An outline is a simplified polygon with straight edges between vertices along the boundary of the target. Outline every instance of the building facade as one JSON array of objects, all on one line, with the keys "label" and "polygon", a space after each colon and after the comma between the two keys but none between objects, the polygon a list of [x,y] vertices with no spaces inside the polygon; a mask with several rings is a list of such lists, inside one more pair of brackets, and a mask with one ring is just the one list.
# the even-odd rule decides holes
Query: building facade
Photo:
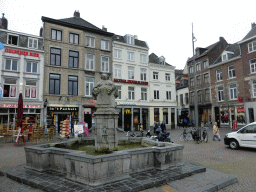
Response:
[{"label": "building facade", "polygon": [[8,30],[7,19],[2,16],[0,23],[1,23],[0,30],[0,41],[4,46],[4,48],[0,50],[0,72],[1,70],[0,81],[1,86],[0,95],[1,95],[0,102],[0,124],[6,125],[9,127],[14,126],[17,119],[17,110],[19,93],[22,93],[23,97],[24,116],[29,118],[36,123],[43,124],[44,108],[43,93],[44,71],[44,61],[43,38],[38,36],[23,33],[15,31]]},{"label": "building facade", "polygon": [[81,121],[85,121],[88,125],[89,128],[93,126],[93,114],[95,110],[95,102],[92,97],[92,89],[99,80],[102,73],[108,73],[111,77],[112,67],[112,33],[107,32],[106,28],[101,29],[82,19],[79,12],[75,11],[73,17],[58,20],[46,17],[42,17],[43,25],[43,32],[45,56],[44,85],[44,99],[47,105],[47,115],[45,121],[47,125],[54,124],[59,132],[60,130],[60,122],[66,119],[70,119],[70,127],[72,131],[74,125]]}]

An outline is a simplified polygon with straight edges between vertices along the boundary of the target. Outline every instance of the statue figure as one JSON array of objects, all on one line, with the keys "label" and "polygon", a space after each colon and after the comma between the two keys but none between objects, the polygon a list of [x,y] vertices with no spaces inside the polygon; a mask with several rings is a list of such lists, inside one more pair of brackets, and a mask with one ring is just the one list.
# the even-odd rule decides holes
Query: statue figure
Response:
[{"label": "statue figure", "polygon": [[115,99],[118,95],[118,92],[116,87],[113,82],[109,79],[109,75],[105,73],[101,75],[101,80],[95,86],[92,91],[92,94],[95,100],[97,100],[97,104],[96,105],[97,111],[110,111],[115,112],[116,104]]}]

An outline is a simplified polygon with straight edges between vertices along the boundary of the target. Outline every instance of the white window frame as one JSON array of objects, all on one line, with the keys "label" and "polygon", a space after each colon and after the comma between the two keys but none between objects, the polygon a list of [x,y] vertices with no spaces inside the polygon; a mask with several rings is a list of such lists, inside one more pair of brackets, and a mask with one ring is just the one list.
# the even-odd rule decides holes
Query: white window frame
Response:
[{"label": "white window frame", "polygon": [[206,69],[209,65],[209,61],[207,60],[206,59],[203,63],[203,68]]},{"label": "white window frame", "polygon": [[190,66],[189,69],[189,73],[192,74],[193,72],[193,66]]},{"label": "white window frame", "polygon": [[[24,93],[24,98],[29,99],[37,99],[38,90],[37,87],[37,81],[35,80],[36,81],[32,80],[26,80],[26,83]],[[30,85],[26,84],[30,81],[34,81],[36,85]],[[32,97],[33,88],[35,88],[35,93],[36,91],[35,96],[36,97]],[[29,96],[27,96],[27,87],[29,90]]]},{"label": "white window frame", "polygon": [[154,100],[159,100],[160,98],[159,94],[159,90],[154,90]]},{"label": "white window frame", "polygon": [[[85,77],[85,96],[90,96],[91,98],[92,94],[92,90],[94,86],[95,79],[92,77]],[[88,90],[87,92],[87,85],[89,89]],[[88,81],[89,79],[93,81]]]},{"label": "white window frame", "polygon": [[[7,44],[17,46],[19,46],[19,35],[9,34],[8,35],[7,40]],[[10,43],[9,42],[9,38],[10,36],[14,36],[17,37],[17,45]]]},{"label": "white window frame", "polygon": [[225,54],[222,54],[222,61],[224,61],[228,60],[228,56],[226,52]]},{"label": "white window frame", "polygon": [[197,75],[199,76],[196,76],[196,84],[197,86],[201,86],[202,84],[201,75]]},{"label": "white window frame", "polygon": [[248,53],[256,51],[256,41],[248,43]]},{"label": "white window frame", "polygon": [[236,77],[235,74],[235,67],[233,66],[229,66],[228,68],[228,72],[229,78],[235,78]]},{"label": "white window frame", "polygon": [[[87,53],[86,56],[86,58],[85,63],[86,61],[85,65],[85,69],[87,70],[94,71],[95,69],[95,55],[91,53]],[[92,58],[87,57],[90,56],[89,55],[94,57]]]},{"label": "white window frame", "polygon": [[101,49],[104,50],[110,50],[110,42],[107,40],[103,40],[102,38],[101,43]]},{"label": "white window frame", "polygon": [[256,80],[252,80],[252,86],[253,98],[256,98]]},{"label": "white window frame", "polygon": [[[32,38],[28,38],[28,47],[31,48],[38,49],[38,39]],[[32,46],[30,46],[30,41],[32,41]],[[35,42],[36,42],[36,43],[35,44]],[[36,45],[36,46],[35,47],[35,45]]]},{"label": "white window frame", "polygon": [[[216,79],[217,83],[218,81],[222,81],[223,80],[222,73],[222,69],[218,69],[217,71],[216,69]],[[219,72],[219,73],[218,74],[218,72]]]},{"label": "white window frame", "polygon": [[117,78],[121,78],[122,74],[122,65],[114,65],[114,77]]},{"label": "white window frame", "polygon": [[253,59],[252,59],[249,61],[250,65],[250,70],[251,74],[254,73],[256,73],[256,58],[255,58]]},{"label": "white window frame", "polygon": [[[209,78],[209,73],[204,73],[203,76],[204,80],[204,84],[208,84],[210,79]],[[206,80],[206,75],[208,75],[207,79],[207,83],[205,80]]]},{"label": "white window frame", "polygon": [[201,63],[197,63],[199,64],[196,64],[196,71],[201,71]]},{"label": "white window frame", "polygon": [[134,80],[135,78],[135,68],[130,66],[128,66],[128,79]]},{"label": "white window frame", "polygon": [[140,62],[145,63],[146,63],[146,61],[147,55],[143,54],[140,54]]},{"label": "white window frame", "polygon": [[[230,100],[237,100],[237,85],[234,83],[233,83],[229,85],[229,96]],[[233,85],[235,86],[231,88],[232,85]]]},{"label": "white window frame", "polygon": [[[220,102],[224,101],[224,87],[223,86],[219,86],[218,88],[217,86],[217,92],[218,102]],[[220,89],[221,88],[223,89]]]},{"label": "white window frame", "polygon": [[170,75],[171,77],[170,73],[165,73],[165,81],[170,81]]},{"label": "white window frame", "polygon": [[[131,100],[135,100],[135,94],[134,87],[128,87],[128,99]],[[129,88],[130,88],[130,89],[129,90]]]},{"label": "white window frame", "polygon": [[[19,71],[19,66],[18,59],[14,58],[7,58],[6,57],[5,62],[4,70],[13,71]],[[9,60],[11,61],[10,68],[11,69],[6,69],[6,61]],[[17,63],[17,70],[13,70],[13,61],[16,61]]]},{"label": "white window frame", "polygon": [[[38,73],[39,69],[38,70],[39,65],[37,61],[27,61],[26,63],[26,67],[25,72],[28,73]],[[31,71],[27,71],[28,67],[28,63],[32,64],[31,65]],[[36,68],[37,68],[36,72],[33,72],[34,64],[36,64]]]},{"label": "white window frame", "polygon": [[135,53],[133,52],[129,52],[128,50],[127,55],[127,57],[129,61],[134,61],[135,59]]},{"label": "white window frame", "polygon": [[158,74],[160,73],[156,72],[153,72],[153,78],[154,80],[158,80]]},{"label": "white window frame", "polygon": [[166,91],[166,100],[171,100],[171,91]]},{"label": "white window frame", "polygon": [[[7,83],[6,82],[5,83],[6,79],[4,79],[5,84],[4,82],[3,91],[4,92],[4,88],[5,85],[9,85],[10,86],[9,89],[9,97],[4,97],[4,93],[3,94],[3,97],[6,98],[16,98],[17,96],[17,87],[18,89],[17,83],[17,79],[11,79],[16,81],[16,83],[15,84]],[[14,96],[11,96],[12,87],[16,87],[15,88]]]},{"label": "white window frame", "polygon": [[145,68],[141,68],[140,71],[140,80],[142,81],[146,81],[147,79],[147,69]]},{"label": "white window frame", "polygon": [[[107,56],[101,56],[101,71],[104,72],[109,72],[109,62],[110,58]],[[103,61],[103,58],[108,58],[108,61]]]},{"label": "white window frame", "polygon": [[89,36],[84,37],[87,39],[85,39],[86,41],[86,47],[96,48],[95,47],[95,37]]},{"label": "white window frame", "polygon": [[121,99],[122,97],[122,87],[121,86],[117,86],[118,96],[116,99]]},{"label": "white window frame", "polygon": [[114,58],[116,58],[121,59],[122,51],[123,50],[115,49],[114,50]]},{"label": "white window frame", "polygon": [[147,101],[147,88],[143,87],[141,89],[141,100],[146,101]]},{"label": "white window frame", "polygon": [[124,36],[126,37],[126,43],[129,44],[134,45],[135,41],[135,39],[133,35],[128,35]]}]

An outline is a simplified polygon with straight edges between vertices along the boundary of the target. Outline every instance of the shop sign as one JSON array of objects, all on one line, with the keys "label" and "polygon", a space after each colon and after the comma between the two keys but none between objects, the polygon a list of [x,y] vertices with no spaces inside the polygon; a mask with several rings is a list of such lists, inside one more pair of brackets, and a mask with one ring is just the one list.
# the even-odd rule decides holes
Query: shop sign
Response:
[{"label": "shop sign", "polygon": [[[18,104],[0,104],[0,107],[13,108],[18,108]],[[23,105],[23,108],[41,108],[41,105]]]},{"label": "shop sign", "polygon": [[3,95],[3,90],[1,86],[0,89],[0,99]]},{"label": "shop sign", "polygon": [[122,102],[120,102],[120,105],[137,105],[134,103]]},{"label": "shop sign", "polygon": [[6,53],[11,53],[15,54],[28,56],[39,57],[39,54],[37,53],[30,52],[17,50],[13,49],[9,49],[7,47],[5,50]]},{"label": "shop sign", "polygon": [[114,82],[128,83],[131,84],[137,84],[148,85],[148,82],[144,81],[138,81],[132,80],[118,79],[114,79]]},{"label": "shop sign", "polygon": [[96,104],[96,100],[92,99],[87,100],[92,104]]},{"label": "shop sign", "polygon": [[238,113],[245,112],[245,109],[243,108],[237,108],[237,111]]},{"label": "shop sign", "polygon": [[77,134],[82,134],[84,132],[83,125],[74,125],[74,133]]},{"label": "shop sign", "polygon": [[76,107],[48,107],[48,110],[51,111],[78,111],[78,108]]},{"label": "shop sign", "polygon": [[130,109],[126,109],[126,113],[125,111],[126,114],[131,114],[131,110]]},{"label": "shop sign", "polygon": [[238,101],[243,101],[243,97],[238,97]]}]

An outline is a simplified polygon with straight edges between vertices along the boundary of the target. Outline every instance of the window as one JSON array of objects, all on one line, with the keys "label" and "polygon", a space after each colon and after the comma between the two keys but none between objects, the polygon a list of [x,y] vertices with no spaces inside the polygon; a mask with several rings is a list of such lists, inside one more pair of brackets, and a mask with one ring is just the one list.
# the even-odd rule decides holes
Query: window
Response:
[{"label": "window", "polygon": [[6,59],[5,62],[5,70],[15,71],[19,70],[17,68],[19,67],[17,65],[18,61],[14,59]]},{"label": "window", "polygon": [[8,44],[14,45],[18,45],[18,36],[14,35],[12,35],[8,34]]},{"label": "window", "polygon": [[50,74],[49,83],[49,93],[52,94],[60,94],[60,75],[56,74]]},{"label": "window", "polygon": [[125,40],[127,44],[135,45],[134,44],[134,36],[132,35],[125,35]]},{"label": "window", "polygon": [[101,49],[105,50],[109,50],[109,41],[105,40],[101,40]]},{"label": "window", "polygon": [[16,79],[6,78],[4,82],[5,82],[4,85],[3,90],[4,88],[3,93],[3,97],[16,97]]},{"label": "window", "polygon": [[248,46],[248,52],[251,52],[256,50],[256,41],[249,43]]},{"label": "window", "polygon": [[215,71],[217,72],[216,73],[217,79],[216,77],[217,81],[219,81],[223,80],[222,77],[222,71],[223,70],[219,69]]},{"label": "window", "polygon": [[121,86],[117,86],[118,94],[118,95],[117,99],[121,99]]},{"label": "window", "polygon": [[185,93],[185,98],[186,104],[189,104],[189,97],[188,93]]},{"label": "window", "polygon": [[69,36],[69,43],[75,44],[79,44],[79,35],[77,34],[70,33]]},{"label": "window", "polygon": [[119,58],[120,60],[121,56],[122,51],[117,49],[114,49],[114,58]]},{"label": "window", "polygon": [[140,62],[145,63],[146,63],[146,57],[148,57],[144,54],[141,54],[140,57]]},{"label": "window", "polygon": [[94,78],[88,77],[86,77],[85,82],[85,87],[86,85],[85,91],[85,95],[88,96],[92,96],[92,92],[94,85]]},{"label": "window", "polygon": [[134,79],[134,67],[132,67],[128,66],[128,79]]},{"label": "window", "polygon": [[196,81],[198,87],[199,86],[201,85],[201,75],[200,75],[196,77],[197,83]]},{"label": "window", "polygon": [[153,72],[153,78],[154,80],[158,80],[158,72]]},{"label": "window", "polygon": [[194,87],[194,78],[190,78],[190,87]]},{"label": "window", "polygon": [[141,88],[141,100],[147,100],[147,88]]},{"label": "window", "polygon": [[202,91],[201,90],[197,92],[198,96],[198,103],[202,103]]},{"label": "window", "polygon": [[140,80],[145,81],[146,81],[146,79],[147,69],[143,68],[141,68],[140,71]]},{"label": "window", "polygon": [[56,40],[61,41],[62,39],[62,31],[58,30],[52,29],[51,33],[53,41],[54,40]]},{"label": "window", "polygon": [[78,77],[76,76],[68,76],[68,95],[78,95]]},{"label": "window", "polygon": [[205,73],[204,76],[204,83],[207,84],[209,83],[209,73]]},{"label": "window", "polygon": [[109,72],[109,57],[103,56],[101,58],[101,71],[104,72]]},{"label": "window", "polygon": [[201,64],[196,64],[196,71],[200,71],[201,69]]},{"label": "window", "polygon": [[166,98],[167,100],[171,100],[171,91],[166,91]]},{"label": "window", "polygon": [[224,101],[224,97],[223,86],[221,86],[217,88],[218,92],[218,101]]},{"label": "window", "polygon": [[94,70],[95,62],[95,55],[91,54],[86,54],[86,70]]},{"label": "window", "polygon": [[209,61],[207,60],[203,62],[203,68],[206,69],[209,65]]},{"label": "window", "polygon": [[36,98],[37,90],[35,89],[37,89],[36,85],[36,81],[32,80],[28,80],[26,81],[25,92],[25,98]]},{"label": "window", "polygon": [[133,61],[134,61],[134,52],[127,52],[128,54],[128,60]]},{"label": "window", "polygon": [[190,103],[194,103],[194,92],[191,92],[190,97]]},{"label": "window", "polygon": [[135,99],[134,88],[135,87],[128,87],[128,99],[130,100],[134,100]]},{"label": "window", "polygon": [[121,78],[122,66],[120,65],[114,65],[114,72],[115,78]]},{"label": "window", "polygon": [[250,67],[251,73],[255,73],[256,71],[256,58],[253,59],[249,61],[250,63]]},{"label": "window", "polygon": [[193,72],[193,66],[189,67],[189,73],[192,74]]},{"label": "window", "polygon": [[78,68],[79,66],[79,52],[73,51],[69,51],[69,67],[74,68]]},{"label": "window", "polygon": [[227,59],[227,54],[223,54],[225,55],[222,55],[222,61],[226,61]]},{"label": "window", "polygon": [[165,79],[166,81],[170,81],[170,74],[169,73],[165,73]]},{"label": "window", "polygon": [[256,80],[253,80],[252,85],[253,93],[253,97],[256,97]]},{"label": "window", "polygon": [[208,102],[210,101],[210,90],[209,89],[205,89],[205,101]]},{"label": "window", "polygon": [[29,48],[33,48],[37,49],[38,47],[38,39],[28,38],[28,46]]},{"label": "window", "polygon": [[180,106],[183,106],[183,94],[181,94],[180,97]]},{"label": "window", "polygon": [[235,76],[235,70],[234,66],[229,66],[228,70],[229,68],[229,78],[234,78]]},{"label": "window", "polygon": [[95,48],[95,38],[94,37],[86,36],[86,46],[89,47]]},{"label": "window", "polygon": [[51,56],[50,54],[51,59],[50,64],[53,65],[60,66],[61,64],[61,49],[53,48],[51,48]]},{"label": "window", "polygon": [[159,90],[154,90],[154,99],[158,100],[159,98]]},{"label": "window", "polygon": [[31,73],[37,73],[37,71],[38,63],[36,62],[27,62],[26,71],[26,72]]},{"label": "window", "polygon": [[229,88],[230,90],[230,99],[232,100],[237,99],[237,91],[236,84],[230,84]]}]

